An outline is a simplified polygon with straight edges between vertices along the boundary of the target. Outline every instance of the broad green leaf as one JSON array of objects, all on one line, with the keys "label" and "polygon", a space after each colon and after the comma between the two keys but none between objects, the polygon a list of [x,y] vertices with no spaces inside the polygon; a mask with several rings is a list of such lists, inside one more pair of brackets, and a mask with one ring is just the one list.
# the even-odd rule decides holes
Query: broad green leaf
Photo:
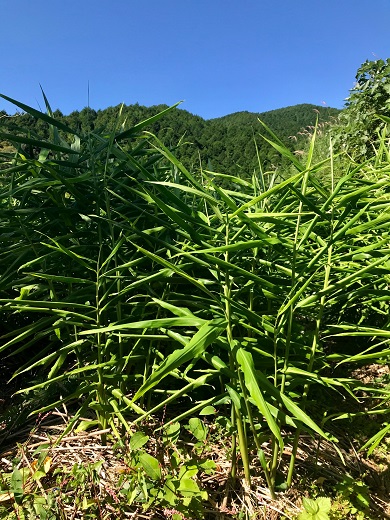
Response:
[{"label": "broad green leaf", "polygon": [[241,397],[239,394],[230,384],[226,383],[225,385],[229,396],[237,411],[241,411]]},{"label": "broad green leaf", "polygon": [[212,406],[208,406],[206,407],[200,411],[199,415],[215,415],[216,413],[216,409]]},{"label": "broad green leaf", "polygon": [[180,423],[176,422],[170,424],[165,428],[164,429],[164,441],[170,443],[176,443],[179,437],[181,428]]},{"label": "broad green leaf", "polygon": [[316,500],[317,503],[319,508],[319,511],[326,513],[327,513],[330,511],[331,507],[331,499],[328,497],[318,497]]},{"label": "broad green leaf", "polygon": [[214,474],[215,471],[217,467],[215,462],[213,462],[215,461],[210,459],[200,463],[199,465],[203,470],[206,474]]},{"label": "broad green leaf", "polygon": [[178,478],[180,479],[184,477],[185,478],[191,478],[197,475],[199,471],[199,467],[198,463],[194,463],[193,461],[188,461],[180,467]]},{"label": "broad green leaf", "polygon": [[318,512],[320,508],[319,505],[316,500],[315,500],[305,497],[304,496],[302,500],[303,506],[307,512],[313,515],[314,515]]},{"label": "broad green leaf", "polygon": [[75,430],[76,433],[86,431],[91,428],[95,428],[99,425],[99,421],[97,420],[82,420],[80,422]]},{"label": "broad green leaf", "polygon": [[189,428],[191,432],[198,441],[203,441],[207,438],[208,430],[205,424],[198,418],[191,418],[189,421]]},{"label": "broad green leaf", "polygon": [[183,496],[188,497],[189,497],[200,494],[200,490],[198,484],[191,478],[182,477],[180,480],[179,490]]},{"label": "broad green leaf", "polygon": [[139,457],[139,462],[147,475],[153,480],[157,481],[161,479],[161,470],[159,461],[154,457],[147,453],[142,453]]},{"label": "broad green leaf", "polygon": [[132,435],[130,439],[130,448],[133,452],[138,450],[149,441],[149,436],[145,435],[142,431],[138,431]]},{"label": "broad green leaf", "polygon": [[23,491],[23,487],[24,481],[22,472],[18,469],[14,469],[11,476],[11,490],[14,492],[21,492]]}]

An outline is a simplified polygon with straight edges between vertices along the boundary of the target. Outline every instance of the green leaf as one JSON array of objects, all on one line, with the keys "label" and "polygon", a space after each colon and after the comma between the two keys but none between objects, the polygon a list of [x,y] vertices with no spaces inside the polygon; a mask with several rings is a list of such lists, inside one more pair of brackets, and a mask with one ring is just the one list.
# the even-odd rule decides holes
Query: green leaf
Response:
[{"label": "green leaf", "polygon": [[215,415],[216,413],[216,409],[212,406],[206,406],[206,407],[202,409],[199,413],[199,415]]},{"label": "green leaf", "polygon": [[265,247],[268,245],[272,245],[279,244],[280,240],[277,238],[264,237],[263,239],[259,240],[250,240],[243,242],[236,242],[236,243],[223,246],[213,247],[206,249],[194,250],[187,253],[188,254],[201,254],[206,253],[208,254],[218,252],[229,252],[244,251],[250,249]]},{"label": "green leaf", "polygon": [[142,431],[138,431],[132,435],[130,439],[130,447],[131,451],[136,451],[138,450],[148,442],[149,438],[149,436],[145,435]]},{"label": "green leaf", "polygon": [[208,429],[204,423],[198,418],[191,418],[189,421],[189,428],[191,432],[198,441],[204,441],[207,437],[208,433]]},{"label": "green leaf", "polygon": [[7,140],[23,144],[27,144],[34,147],[60,152],[68,154],[78,154],[78,152],[69,148],[64,147],[47,141],[43,141],[36,139],[29,138],[24,136],[19,136],[2,132],[0,132],[0,139]]},{"label": "green leaf", "polygon": [[29,106],[22,103],[2,94],[0,94],[2,98],[17,106],[34,117],[42,120],[57,128],[73,135],[78,135],[77,132],[66,125],[55,119]]},{"label": "green leaf", "polygon": [[46,472],[41,470],[36,470],[32,476],[33,480],[37,481],[46,476]]},{"label": "green leaf", "polygon": [[[184,348],[176,350],[167,357],[138,390],[133,398],[133,402],[140,397],[146,392],[155,386],[165,377],[178,367],[189,361],[199,358],[205,350],[226,328],[226,320],[218,318],[203,324],[197,333],[195,334]],[[172,318],[179,320],[186,320],[190,318]]]},{"label": "green leaf", "polygon": [[[177,503],[177,489],[179,485],[178,481],[173,479],[170,475],[168,475],[164,483],[163,490],[164,500],[169,504],[174,507]],[[181,517],[180,520],[182,520]]]},{"label": "green leaf", "polygon": [[264,451],[265,450],[262,449],[258,450],[258,457],[262,467],[265,472],[269,471],[268,470],[267,463]]},{"label": "green leaf", "polygon": [[142,247],[138,246],[134,244],[137,249],[145,255],[160,264],[170,269],[175,272],[206,293],[213,300],[217,301],[216,297],[206,288],[202,282],[193,277],[189,275],[182,269],[178,267],[174,264],[147,250]]},{"label": "green leaf", "polygon": [[246,386],[257,407],[264,417],[268,425],[278,442],[282,450],[284,445],[280,430],[276,422],[273,417],[265,399],[262,391],[258,383],[253,361],[252,355],[241,348],[237,352],[237,360],[241,366],[244,376]]},{"label": "green leaf", "polygon": [[179,490],[183,496],[188,497],[200,494],[200,490],[198,484],[191,478],[182,477],[180,481]]},{"label": "green leaf", "polygon": [[217,467],[216,463],[212,460],[206,460],[199,465],[203,470],[206,474],[214,474],[215,471]]},{"label": "green leaf", "polygon": [[174,314],[180,317],[194,317],[193,313],[186,307],[178,307],[162,300],[156,299],[158,298],[153,298],[153,301],[162,307],[168,310]]},{"label": "green leaf", "polygon": [[191,478],[195,477],[198,473],[199,470],[198,463],[190,460],[180,467],[178,478],[179,480],[183,478]]},{"label": "green leaf", "polygon": [[145,320],[137,322],[131,322],[122,324],[118,324],[100,328],[92,329],[80,332],[81,335],[92,334],[122,330],[143,329],[178,327],[192,326],[195,327],[201,326],[206,322],[203,319],[192,316],[188,316],[184,317],[162,318],[157,319]]},{"label": "green leaf", "polygon": [[81,432],[87,431],[89,429],[95,427],[99,425],[99,421],[97,420],[81,420],[79,424],[75,430],[76,433]]},{"label": "green leaf", "polygon": [[315,520],[329,520],[330,517],[329,516],[326,512],[320,511],[316,514]]},{"label": "green leaf", "polygon": [[18,469],[14,469],[11,476],[10,489],[11,492],[14,493],[14,498],[17,503],[21,503],[21,502],[23,498],[23,482],[24,484],[23,473]]},{"label": "green leaf", "polygon": [[226,383],[226,385],[225,385],[229,396],[236,409],[239,410],[241,409],[241,399],[239,394],[238,393],[230,384]]},{"label": "green leaf", "polygon": [[266,390],[277,399],[278,402],[283,404],[288,411],[298,420],[306,427],[311,429],[323,437],[329,440],[329,436],[309,417],[306,413],[285,394],[283,393],[277,388],[270,383],[266,377],[261,371],[257,370],[256,373],[258,379]]},{"label": "green leaf", "polygon": [[139,461],[141,465],[145,472],[151,479],[156,481],[161,479],[161,470],[159,462],[156,458],[147,453],[142,453],[139,457]]},{"label": "green leaf", "polygon": [[319,510],[320,509],[318,504],[316,500],[310,498],[304,497],[303,496],[302,502],[304,507],[306,511],[307,512],[313,515],[315,515]]},{"label": "green leaf", "polygon": [[317,503],[320,511],[326,513],[330,511],[331,507],[331,499],[328,497],[318,497],[316,500]]},{"label": "green leaf", "polygon": [[330,511],[331,507],[331,502],[330,498],[326,497],[320,497],[315,500],[305,497],[302,500],[305,511],[301,513],[298,518],[300,520],[329,520],[328,512]]},{"label": "green leaf", "polygon": [[[390,423],[386,424],[384,428],[383,428],[368,440],[360,449],[360,451],[362,451],[369,447],[368,451],[368,455],[371,455],[375,449],[386,436],[390,431]],[[386,412],[388,411],[387,409]]]},{"label": "green leaf", "polygon": [[150,133],[149,134],[158,144],[158,148],[156,145],[155,147],[161,154],[167,158],[169,162],[177,167],[180,172],[182,172],[192,185],[202,192],[205,191],[203,187],[195,178],[184,166],[172,153],[157,137]]},{"label": "green leaf", "polygon": [[131,136],[138,133],[146,127],[150,125],[158,120],[166,114],[171,111],[179,105],[183,101],[180,101],[155,115],[135,125],[131,128],[120,133],[115,136],[115,140],[118,142]]},{"label": "green leaf", "polygon": [[41,273],[25,272],[26,275],[52,281],[65,283],[70,284],[86,284],[95,285],[93,281],[85,278],[81,278],[71,277],[56,275],[52,275],[45,273]]},{"label": "green leaf", "polygon": [[182,191],[187,192],[193,194],[210,202],[214,205],[216,202],[215,198],[213,196],[209,195],[207,191],[203,191],[187,186],[170,182],[162,181],[148,181],[152,184],[154,184],[166,186],[178,189]]},{"label": "green leaf", "polygon": [[180,423],[176,422],[170,424],[165,428],[164,429],[164,442],[171,443],[175,443],[178,439],[180,434],[180,430],[181,428]]}]

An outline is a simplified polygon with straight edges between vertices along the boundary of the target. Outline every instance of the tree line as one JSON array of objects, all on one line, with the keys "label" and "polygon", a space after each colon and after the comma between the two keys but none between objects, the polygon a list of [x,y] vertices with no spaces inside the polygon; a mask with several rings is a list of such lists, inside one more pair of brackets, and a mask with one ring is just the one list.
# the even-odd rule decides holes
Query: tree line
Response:
[{"label": "tree line", "polygon": [[[179,108],[166,114],[164,118],[151,124],[147,129],[154,134],[167,146],[174,151],[177,158],[189,169],[197,169],[201,168],[246,177],[250,176],[259,169],[259,159],[264,169],[274,169],[283,165],[283,160],[275,149],[266,142],[262,136],[267,134],[260,123],[259,119],[272,129],[292,152],[298,151],[305,146],[307,135],[316,123],[317,117],[321,124],[326,125],[337,117],[339,110],[333,108],[317,106],[309,104],[301,104],[261,113],[239,112],[215,119],[206,120],[185,110]],[[119,124],[124,124],[124,128],[129,128],[167,108],[167,104],[148,107],[137,104],[114,106],[101,110],[86,107],[80,111],[74,111],[65,116],[59,109],[53,113],[55,118],[78,132],[97,131],[103,128],[110,132]],[[1,119],[1,126],[6,127],[11,134],[22,127],[29,130],[32,136],[49,138],[49,127],[44,121],[36,119],[27,113],[16,117],[10,117],[3,111],[0,116],[6,116]]]}]

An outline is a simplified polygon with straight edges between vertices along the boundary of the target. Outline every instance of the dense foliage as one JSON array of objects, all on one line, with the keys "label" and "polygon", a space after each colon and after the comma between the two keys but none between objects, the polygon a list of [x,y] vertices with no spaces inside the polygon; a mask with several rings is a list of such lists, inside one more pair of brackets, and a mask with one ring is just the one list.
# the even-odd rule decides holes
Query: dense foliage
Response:
[{"label": "dense foliage", "polygon": [[[279,137],[291,151],[298,150],[305,146],[307,129],[315,124],[318,115],[320,123],[327,123],[333,120],[339,112],[335,109],[303,104],[262,113],[240,112],[212,120],[206,120],[180,109],[167,113],[163,119],[156,121],[149,126],[149,130],[157,136],[167,146],[174,150],[177,158],[188,168],[200,168],[232,174],[237,174],[245,178],[250,178],[253,172],[259,168],[259,159],[265,169],[286,164],[276,150],[265,141],[260,135],[267,135],[259,123],[259,118],[267,124]],[[147,107],[136,105],[111,107],[97,111],[90,108],[85,108],[79,112],[75,111],[65,117],[59,110],[54,112],[55,118],[79,132],[103,129],[111,132],[116,125],[117,115],[120,109],[125,127],[129,128],[140,122],[169,107],[163,105],[159,106]],[[33,118],[29,113],[15,118],[2,118],[3,125],[7,124],[11,132],[17,131],[20,127],[24,127],[34,133],[48,137],[49,128],[46,122]]]},{"label": "dense foliage", "polygon": [[390,117],[390,59],[381,60],[367,61],[358,69],[356,76],[356,82],[346,101],[346,105],[339,118],[339,124],[333,130],[337,147],[348,153],[354,160],[361,161],[376,155],[381,141],[381,135],[385,130],[385,123],[379,116]]},{"label": "dense foliage", "polygon": [[[172,107],[158,113],[143,107],[112,108],[97,113],[90,109],[66,117],[51,109],[46,99],[46,115],[11,99],[26,115],[4,120],[0,138],[14,147],[1,153],[0,209],[0,352],[15,368],[14,379],[24,400],[18,414],[19,424],[30,414],[44,413],[65,403],[72,413],[63,435],[77,426],[99,426],[104,444],[108,435],[119,443],[129,439],[132,473],[127,482],[126,506],[147,507],[160,503],[175,509],[172,518],[203,518],[203,503],[207,497],[196,474],[212,469],[212,461],[180,459],[171,438],[179,438],[184,423],[197,441],[204,442],[208,429],[204,416],[217,419],[223,436],[229,440],[231,485],[240,479],[247,490],[253,484],[255,459],[271,496],[293,484],[299,443],[303,433],[329,445],[343,458],[333,426],[354,420],[361,412],[332,405],[334,396],[369,396],[373,405],[363,414],[383,416],[383,425],[362,447],[373,451],[388,433],[389,391],[373,383],[364,385],[353,376],[353,370],[373,361],[382,365],[389,359],[390,199],[390,151],[383,127],[375,156],[364,162],[345,160],[336,172],[337,162],[321,136],[321,160],[315,160],[320,125],[303,132],[307,147],[299,157],[254,115],[245,112],[208,122]],[[247,161],[243,175],[235,156],[245,156],[243,135],[252,136],[255,122],[263,129],[269,162],[278,153],[290,165],[277,176],[264,173],[258,163]],[[142,448],[150,437],[138,428],[153,417],[160,417],[173,469]],[[229,165],[224,172],[186,168],[197,160],[183,144],[176,148],[176,140],[187,131],[211,169],[214,160]],[[305,500],[301,519],[318,514],[328,519],[329,499]],[[286,109],[294,124],[302,128],[312,115],[311,105],[302,110]],[[274,130],[279,122],[292,135],[293,123],[281,122],[279,110],[268,114]],[[2,424],[15,425],[14,408],[3,412]],[[230,138],[236,149],[228,161],[221,151]],[[206,148],[219,142],[221,147],[211,160]],[[289,469],[281,464],[288,444]],[[16,494],[23,495],[22,485],[13,483]]]}]

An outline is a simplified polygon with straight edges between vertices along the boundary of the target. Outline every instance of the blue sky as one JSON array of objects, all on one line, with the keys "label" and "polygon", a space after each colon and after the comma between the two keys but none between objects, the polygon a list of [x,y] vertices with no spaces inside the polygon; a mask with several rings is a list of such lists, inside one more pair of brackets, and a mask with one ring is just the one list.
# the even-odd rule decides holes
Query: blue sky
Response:
[{"label": "blue sky", "polygon": [[[325,104],[341,108],[353,83],[357,68],[366,60],[390,57],[390,0],[160,0],[76,0],[0,0],[2,18],[0,36],[1,65],[0,74],[0,92],[37,108],[43,105],[39,85],[42,85],[53,108],[60,108],[65,114],[88,105],[88,81],[90,86],[90,107],[98,109],[117,105],[139,103],[147,106],[184,100],[180,107],[207,119],[242,110],[261,112],[300,103]],[[12,114],[15,108],[0,99],[0,108]]]}]

